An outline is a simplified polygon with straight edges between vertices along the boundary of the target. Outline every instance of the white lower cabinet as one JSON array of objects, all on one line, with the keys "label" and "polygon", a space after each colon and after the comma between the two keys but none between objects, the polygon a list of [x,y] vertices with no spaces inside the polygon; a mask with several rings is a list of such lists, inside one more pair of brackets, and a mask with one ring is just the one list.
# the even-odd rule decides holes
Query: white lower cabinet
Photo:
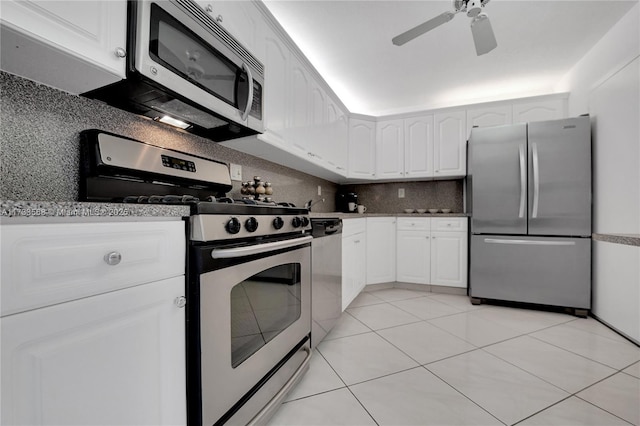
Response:
[{"label": "white lower cabinet", "polygon": [[398,230],[397,235],[397,277],[396,281],[402,282],[422,284],[429,284],[431,272],[430,264],[431,252],[430,231],[420,231]]},{"label": "white lower cabinet", "polygon": [[397,281],[418,284],[426,284],[467,288],[467,245],[466,218],[398,218],[397,237]]},{"label": "white lower cabinet", "polygon": [[[9,425],[133,425],[186,425],[184,267],[185,249],[184,223],[180,221],[163,222],[56,224],[42,225],[3,225],[2,248],[2,294],[9,287],[12,302],[3,313],[1,342],[2,376],[1,423]],[[62,289],[75,287],[81,281],[92,293],[65,293]],[[148,270],[150,279],[141,282],[135,271],[143,267]],[[23,303],[21,299],[33,300],[32,294],[40,295],[37,308],[26,308],[32,303]],[[23,254],[21,262],[4,262],[16,252]],[[163,276],[153,276],[154,271],[163,271]],[[60,300],[60,294],[67,294],[66,300]],[[107,241],[97,239],[101,234]]]},{"label": "white lower cabinet", "polygon": [[2,424],[23,425],[91,425],[98,424],[121,425],[174,425],[186,423],[184,309],[179,309],[174,303],[174,298],[184,294],[184,277],[177,277],[158,282],[65,303],[2,318]]},{"label": "white lower cabinet", "polygon": [[366,254],[367,263],[366,274],[366,284],[372,284],[394,282],[396,279],[396,217],[374,217],[372,218],[367,218],[367,228],[366,233],[367,237]]},{"label": "white lower cabinet", "polygon": [[640,343],[640,247],[600,241],[593,241],[593,287],[592,294],[593,300],[592,311],[599,319],[632,339],[637,343]]},{"label": "white lower cabinet", "polygon": [[366,219],[345,219],[343,223],[342,256],[342,310],[344,311],[353,300],[362,290],[365,286],[366,270],[366,247],[367,243],[366,232]]},{"label": "white lower cabinet", "polygon": [[441,285],[446,286],[467,288],[467,232],[462,232],[431,231],[431,246],[430,257],[431,269],[430,273],[432,285]]}]

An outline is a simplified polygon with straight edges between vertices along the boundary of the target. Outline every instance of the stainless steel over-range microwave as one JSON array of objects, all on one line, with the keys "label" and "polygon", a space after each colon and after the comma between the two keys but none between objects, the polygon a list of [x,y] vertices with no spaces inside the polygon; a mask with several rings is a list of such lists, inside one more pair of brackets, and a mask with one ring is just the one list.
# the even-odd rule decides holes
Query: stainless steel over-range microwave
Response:
[{"label": "stainless steel over-range microwave", "polygon": [[192,0],[136,0],[128,2],[127,79],[83,94],[88,97],[98,99],[117,107],[183,128],[187,131],[218,141],[232,139],[263,132],[263,101],[264,67],[254,56]]}]

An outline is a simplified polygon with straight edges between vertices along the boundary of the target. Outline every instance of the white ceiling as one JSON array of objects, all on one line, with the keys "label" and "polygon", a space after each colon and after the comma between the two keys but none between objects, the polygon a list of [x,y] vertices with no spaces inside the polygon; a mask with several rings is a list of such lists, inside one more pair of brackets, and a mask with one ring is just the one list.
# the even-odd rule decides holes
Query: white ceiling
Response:
[{"label": "white ceiling", "polygon": [[492,0],[485,7],[498,42],[496,49],[483,56],[476,56],[468,18],[462,13],[456,15],[453,20],[400,47],[392,45],[391,38],[447,10],[453,10],[452,1],[432,0],[413,1],[403,0],[263,0],[268,8],[351,112],[375,116],[519,97],[555,93],[559,81],[571,68],[638,0],[587,0],[546,1],[542,0]]}]

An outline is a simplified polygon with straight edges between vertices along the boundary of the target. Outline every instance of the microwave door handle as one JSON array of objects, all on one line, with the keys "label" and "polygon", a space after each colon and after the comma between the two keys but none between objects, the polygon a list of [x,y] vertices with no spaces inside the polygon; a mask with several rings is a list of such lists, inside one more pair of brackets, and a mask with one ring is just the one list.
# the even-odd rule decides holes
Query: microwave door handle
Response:
[{"label": "microwave door handle", "polygon": [[253,79],[251,71],[248,65],[243,62],[242,67],[245,72],[246,70],[248,81],[249,87],[247,103],[244,111],[242,114],[241,118],[244,122],[247,118],[251,110],[253,101]]}]

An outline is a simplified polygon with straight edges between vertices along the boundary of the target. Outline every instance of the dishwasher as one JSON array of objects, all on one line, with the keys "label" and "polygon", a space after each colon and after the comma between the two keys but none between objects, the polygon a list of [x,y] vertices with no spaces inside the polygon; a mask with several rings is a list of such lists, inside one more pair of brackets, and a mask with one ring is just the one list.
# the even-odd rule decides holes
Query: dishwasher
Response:
[{"label": "dishwasher", "polygon": [[338,218],[312,218],[312,273],[311,296],[311,315],[312,319],[311,334],[311,344],[314,349],[329,332],[339,318],[342,312],[342,220]]}]

